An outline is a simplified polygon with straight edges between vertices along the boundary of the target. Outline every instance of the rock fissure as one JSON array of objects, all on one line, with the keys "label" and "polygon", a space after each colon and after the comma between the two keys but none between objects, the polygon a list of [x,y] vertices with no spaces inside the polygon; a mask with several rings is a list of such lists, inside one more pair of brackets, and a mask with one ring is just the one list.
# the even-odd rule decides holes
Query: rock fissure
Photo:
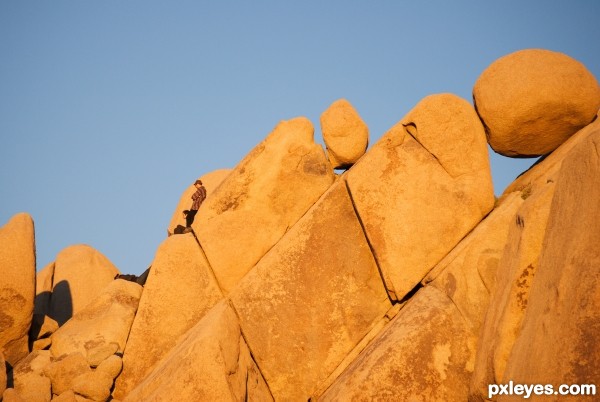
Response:
[{"label": "rock fissure", "polygon": [[350,187],[347,181],[343,177],[342,179],[343,181],[354,211],[357,220],[360,225],[363,234],[378,269],[379,274],[382,282],[386,290],[391,303],[399,302],[392,284],[392,282],[386,275],[382,268],[380,263],[379,263],[376,251],[372,244],[366,231],[364,223],[361,218],[358,210],[354,201]]}]

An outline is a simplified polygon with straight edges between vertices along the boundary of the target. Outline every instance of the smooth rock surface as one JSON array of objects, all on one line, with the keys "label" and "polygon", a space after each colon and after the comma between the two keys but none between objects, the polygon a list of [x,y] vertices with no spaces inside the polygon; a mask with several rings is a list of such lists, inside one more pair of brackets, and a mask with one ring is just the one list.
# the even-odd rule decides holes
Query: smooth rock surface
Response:
[{"label": "smooth rock surface", "polygon": [[13,388],[9,388],[4,391],[4,392],[2,396],[2,401],[5,402],[28,402],[19,395],[17,391]]},{"label": "smooth rock surface", "polygon": [[[523,318],[527,308],[529,292],[537,270],[555,185],[552,181],[543,187],[539,187],[527,197],[507,227],[508,235],[507,244],[498,264],[495,289],[491,296],[479,342],[475,368],[470,387],[471,398],[487,398],[488,384],[501,384],[506,380],[504,373],[507,360],[516,339],[519,335]],[[523,198],[520,194],[513,192],[512,196]]]},{"label": "smooth rock surface", "polygon": [[28,344],[28,336],[34,308],[36,263],[34,223],[30,215],[21,213],[12,217],[0,230],[0,350],[4,349],[4,358],[9,364],[14,365],[29,353]]},{"label": "smooth rock surface", "polygon": [[218,304],[193,328],[182,339],[156,367],[152,373],[123,399],[124,402],[155,401],[172,401],[175,394],[180,402],[209,401],[272,401],[273,399],[258,369],[242,336],[235,312],[225,300]]},{"label": "smooth rock surface", "polygon": [[235,285],[334,182],[334,174],[321,146],[313,142],[314,128],[308,119],[302,117],[280,122],[273,131],[243,159],[204,203],[196,216],[193,226],[222,290],[227,294]]},{"label": "smooth rock surface", "polygon": [[7,379],[6,364],[2,350],[0,350],[0,395],[3,395],[2,394],[6,388],[7,384]]},{"label": "smooth rock surface", "polygon": [[[600,203],[600,131],[595,133],[573,150],[563,163],[561,171],[557,181],[538,269],[529,294],[528,306],[519,337],[516,341],[506,367],[505,377],[520,383],[563,384],[596,384],[600,374],[600,272],[600,211],[598,207]],[[598,399],[597,395],[585,397],[581,395],[561,396],[555,397],[535,396],[530,400],[590,401]],[[502,396],[499,401],[516,400]]]},{"label": "smooth rock surface", "polygon": [[468,385],[474,359],[476,340],[456,307],[448,297],[435,287],[427,286],[419,291],[380,334],[354,361],[337,380],[318,400],[323,401],[428,401],[463,402],[467,400]]},{"label": "smooth rock surface", "polygon": [[473,334],[478,335],[488,310],[491,295],[496,287],[496,278],[498,267],[508,241],[509,228],[514,222],[518,210],[524,201],[519,194],[514,193],[495,209],[450,253],[430,272],[423,282],[437,288],[448,296],[454,303],[464,319],[471,327]]},{"label": "smooth rock surface", "polygon": [[385,284],[392,299],[400,300],[413,289],[434,266],[493,208],[494,199],[485,133],[477,114],[468,102],[452,94],[440,94],[426,97],[406,116],[380,139],[358,163],[351,168],[346,176],[351,195],[385,279]]},{"label": "smooth rock surface", "polygon": [[161,244],[157,252],[140,301],[139,308],[132,326],[123,360],[123,372],[116,383],[115,398],[121,398],[134,388],[175,345],[178,339],[192,327],[223,297],[209,265],[193,234],[184,234],[169,237]]},{"label": "smooth rock surface", "polygon": [[[182,213],[185,210],[189,210],[192,204],[191,196],[197,191],[196,187],[192,184],[189,185],[183,193],[180,199],[176,209],[172,216],[168,230],[168,234],[171,235],[175,233],[175,229],[179,226],[184,227],[186,226],[186,221]],[[207,193],[207,198],[211,196],[211,195],[231,171],[231,169],[220,169],[203,175],[199,178],[203,183]]]},{"label": "smooth rock surface", "polygon": [[367,126],[353,106],[345,99],[339,99],[331,104],[325,112],[320,117],[321,130],[326,147],[327,156],[333,168],[347,168],[357,162],[367,149],[369,137],[369,131]]},{"label": "smooth rock surface", "polygon": [[73,380],[80,375],[91,371],[86,359],[81,353],[77,352],[72,354],[61,357],[52,363],[44,369],[44,375],[48,377],[51,381],[53,394],[59,395],[66,391],[72,389]]},{"label": "smooth rock surface", "polygon": [[391,306],[370,249],[354,210],[344,182],[340,180],[318,202],[255,267],[230,295],[248,344],[276,400],[306,400],[322,381],[326,379]]},{"label": "smooth rock surface", "polygon": [[46,377],[33,372],[30,372],[14,378],[14,388],[18,393],[21,398],[28,402],[50,402],[52,395],[50,380]]},{"label": "smooth rock surface", "polygon": [[99,295],[108,284],[112,283],[116,275],[121,272],[101,253],[88,245],[74,245],[66,248],[57,255],[54,268],[53,286],[50,307],[50,316],[62,325]]},{"label": "smooth rock surface", "polygon": [[113,385],[113,378],[108,375],[107,373],[95,371],[89,371],[77,376],[73,381],[72,388],[75,393],[92,400],[97,401],[105,401],[110,397],[111,389]]},{"label": "smooth rock surface", "polygon": [[78,352],[85,356],[89,350],[104,344],[117,343],[121,352],[123,352],[138,305],[142,291],[142,287],[136,283],[118,279],[109,284],[101,294],[52,335],[52,345],[50,349],[54,357],[59,357],[63,355]]},{"label": "smooth rock surface", "polygon": [[485,126],[490,146],[497,152],[506,156],[523,157],[544,155],[555,149],[578,130],[592,122],[600,107],[600,88],[596,79],[582,63],[562,53],[540,49],[525,49],[504,56],[492,63],[480,76],[474,86],[473,95],[477,110]]},{"label": "smooth rock surface", "polygon": [[572,136],[554,151],[541,159],[529,169],[518,176],[504,191],[500,200],[512,192],[530,193],[535,192],[538,188],[543,187],[549,182],[556,182],[563,161],[576,146],[587,139],[591,135],[600,129],[600,119],[597,118],[594,122],[585,127]]}]

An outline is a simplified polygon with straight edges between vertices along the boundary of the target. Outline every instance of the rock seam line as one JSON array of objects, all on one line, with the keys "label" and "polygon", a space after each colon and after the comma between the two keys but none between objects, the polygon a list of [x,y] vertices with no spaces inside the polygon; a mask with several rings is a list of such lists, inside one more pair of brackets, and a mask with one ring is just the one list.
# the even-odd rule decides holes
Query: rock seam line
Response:
[{"label": "rock seam line", "polygon": [[392,305],[399,301],[394,289],[391,281],[384,272],[379,261],[375,250],[369,238],[364,224],[358,211],[349,185],[345,178],[341,180],[343,180],[353,209],[366,241],[374,260],[379,272],[381,280],[383,284],[389,299]]},{"label": "rock seam line", "polygon": [[[225,294],[217,280],[216,276],[210,263],[201,245],[200,241],[197,237],[195,233],[192,228],[192,233],[201,252],[207,262],[208,268],[224,299],[235,314],[240,330],[240,334],[249,350],[250,356],[267,388],[271,397],[274,401],[275,399],[268,383],[256,359],[251,347],[250,343],[248,341],[241,324],[242,324],[239,314],[229,296]],[[247,397],[248,389],[246,386],[246,399]],[[246,384],[247,387],[247,381]]]}]

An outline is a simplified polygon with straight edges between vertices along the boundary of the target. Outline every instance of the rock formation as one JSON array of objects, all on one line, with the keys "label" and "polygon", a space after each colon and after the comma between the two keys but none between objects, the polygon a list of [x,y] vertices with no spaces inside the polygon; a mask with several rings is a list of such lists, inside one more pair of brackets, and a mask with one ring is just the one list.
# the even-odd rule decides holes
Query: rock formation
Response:
[{"label": "rock formation", "polygon": [[34,226],[32,218],[28,214],[22,213],[16,215],[0,229],[0,350],[4,349],[4,358],[9,364],[13,365],[28,354],[28,337],[34,306],[35,284],[35,249]]},{"label": "rock formation", "polygon": [[151,371],[154,366],[168,351],[174,347],[178,339],[192,327],[223,297],[207,261],[198,245],[192,233],[169,237],[159,248],[141,297],[138,310],[130,332],[124,355],[124,370],[116,384],[115,395],[119,399],[125,395]]},{"label": "rock formation", "polygon": [[320,121],[323,138],[326,146],[327,156],[331,164],[334,169],[348,168],[358,161],[358,160],[365,152],[368,146],[369,134],[368,127],[351,104],[346,99],[341,99],[334,102],[321,116]]},{"label": "rock formation", "polygon": [[53,282],[49,315],[61,325],[82,309],[102,291],[120,272],[102,253],[87,245],[75,245],[66,248],[59,253],[54,264]]},{"label": "rock formation", "polygon": [[403,119],[384,135],[365,156],[348,172],[347,179],[350,192],[383,275],[386,286],[392,300],[402,300],[434,266],[493,208],[494,198],[487,150],[483,128],[472,106],[458,97],[448,93],[426,97]]},{"label": "rock formation", "polygon": [[[191,197],[196,190],[195,185],[191,184],[183,193],[172,217],[168,229],[168,234],[171,235],[175,233],[178,229],[185,228],[186,221],[182,213],[185,210],[189,210],[192,202]],[[198,177],[202,181],[206,189],[208,198],[227,176],[231,171],[231,169],[220,169]]]},{"label": "rock formation", "polygon": [[304,117],[278,123],[274,130],[240,162],[206,201],[196,216],[193,228],[224,292],[228,293],[260,259],[330,186],[334,179],[334,174],[321,146],[314,143],[312,123]]},{"label": "rock formation", "polygon": [[495,61],[479,77],[473,89],[474,102],[485,126],[490,146],[497,152],[504,155],[518,157],[544,155],[554,150],[574,133],[588,124],[594,119],[600,107],[600,88],[596,79],[581,63],[562,53],[539,49],[526,49],[507,55]]},{"label": "rock formation", "polygon": [[[313,126],[305,117],[283,122],[231,171],[218,171],[202,176],[209,192],[190,233],[177,234],[192,188],[186,188],[169,227],[167,239],[158,248],[144,286],[115,277],[118,269],[88,245],[66,248],[35,277],[34,225],[28,214],[17,215],[0,230],[0,320],[2,338],[0,388],[3,402],[20,401],[319,401],[362,400],[451,401],[520,401],[524,395],[490,395],[490,384],[595,384],[600,376],[600,297],[600,215],[600,119],[587,71],[569,57],[545,51],[525,51],[500,60],[483,73],[474,90],[478,110],[453,94],[426,96],[363,156],[362,121],[346,101],[335,102],[322,116],[327,153],[313,141]],[[523,156],[551,152],[518,178],[494,201],[485,132],[492,146]],[[582,90],[573,102],[561,101],[555,91],[568,83],[574,73]],[[501,90],[527,96],[508,105],[503,97],[489,100],[490,93]],[[560,400],[594,401],[597,395],[560,396]],[[530,400],[558,400],[558,396],[532,393]],[[540,109],[549,93],[559,102]],[[555,71],[535,67],[539,65],[559,64]],[[523,122],[517,109],[529,110]],[[348,170],[335,176],[335,166]],[[544,129],[550,121],[557,131]],[[559,72],[565,83],[550,74]]]}]

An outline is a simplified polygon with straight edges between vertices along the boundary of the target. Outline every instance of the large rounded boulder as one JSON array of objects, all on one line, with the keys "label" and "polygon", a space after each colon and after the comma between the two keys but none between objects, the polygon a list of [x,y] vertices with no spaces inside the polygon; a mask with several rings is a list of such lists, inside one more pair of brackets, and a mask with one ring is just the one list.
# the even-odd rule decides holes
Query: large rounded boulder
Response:
[{"label": "large rounded boulder", "polygon": [[600,88],[596,79],[582,63],[562,53],[539,49],[526,49],[509,54],[495,61],[479,77],[473,89],[473,96],[477,111],[485,126],[489,144],[497,153],[512,157],[534,157],[550,153],[580,129],[594,120],[600,107]]}]

